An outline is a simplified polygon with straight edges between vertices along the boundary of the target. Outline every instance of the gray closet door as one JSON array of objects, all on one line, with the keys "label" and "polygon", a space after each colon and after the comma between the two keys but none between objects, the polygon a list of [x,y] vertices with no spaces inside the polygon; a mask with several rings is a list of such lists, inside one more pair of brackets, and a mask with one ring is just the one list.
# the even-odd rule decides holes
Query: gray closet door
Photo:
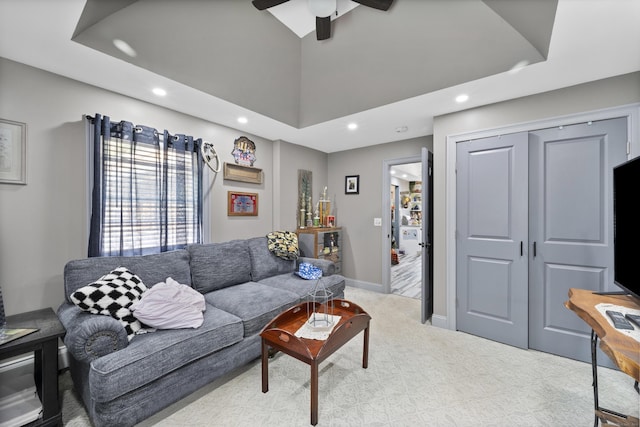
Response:
[{"label": "gray closet door", "polygon": [[457,229],[457,284],[457,326],[459,330],[522,348],[527,348],[528,307],[527,246],[528,213],[527,209],[528,163],[528,139],[526,132],[457,143],[457,187],[456,191]]},{"label": "gray closet door", "polygon": [[[590,329],[576,314],[564,307],[569,288],[590,289],[596,291],[618,290],[613,285],[612,167],[627,160],[627,127],[625,118],[621,118],[530,132],[530,211],[529,238],[530,242],[529,343],[530,348],[590,362]],[[599,361],[609,360],[601,355]]]}]

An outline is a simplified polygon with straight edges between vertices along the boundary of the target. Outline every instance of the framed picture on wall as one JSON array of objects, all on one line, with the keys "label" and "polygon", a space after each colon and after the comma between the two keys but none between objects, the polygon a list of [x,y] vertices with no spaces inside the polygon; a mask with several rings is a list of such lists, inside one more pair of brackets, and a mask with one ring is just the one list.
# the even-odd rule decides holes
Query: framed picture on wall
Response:
[{"label": "framed picture on wall", "polygon": [[258,193],[251,193],[228,191],[228,216],[258,216]]},{"label": "framed picture on wall", "polygon": [[345,194],[359,194],[359,175],[353,175],[349,176],[345,176]]},{"label": "framed picture on wall", "polygon": [[0,119],[0,184],[4,183],[9,184],[26,184],[26,124],[8,120]]}]

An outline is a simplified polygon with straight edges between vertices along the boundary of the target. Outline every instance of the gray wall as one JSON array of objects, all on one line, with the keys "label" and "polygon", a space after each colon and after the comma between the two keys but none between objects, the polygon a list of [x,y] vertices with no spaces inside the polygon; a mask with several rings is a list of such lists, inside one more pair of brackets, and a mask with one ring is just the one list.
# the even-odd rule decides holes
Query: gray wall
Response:
[{"label": "gray wall", "polygon": [[[335,193],[336,217],[337,225],[344,228],[343,243],[343,275],[363,283],[364,287],[374,286],[380,289],[382,282],[381,256],[382,244],[382,228],[373,225],[374,218],[382,216],[382,205],[383,161],[420,155],[422,146],[432,150],[432,136],[418,138],[329,154],[329,192],[332,197]],[[346,195],[344,191],[346,175],[360,175],[359,195]]]},{"label": "gray wall", "polygon": [[298,192],[298,170],[312,171],[312,184],[313,204],[317,201],[321,192],[327,184],[327,168],[328,154],[283,141],[275,141],[274,161],[280,161],[278,166],[280,186],[275,186],[280,189],[280,193],[275,195],[275,199],[280,201],[276,204],[274,216],[279,223],[274,224],[275,228],[294,231],[297,226]]},{"label": "gray wall", "polygon": [[[234,163],[231,154],[234,140],[245,133],[139,101],[11,61],[0,58],[0,118],[27,123],[27,186],[0,184],[0,281],[7,315],[45,307],[57,307],[63,300],[62,272],[68,260],[86,257],[87,239],[87,182],[84,115],[105,114],[116,120],[128,120],[177,133],[185,133],[204,138],[213,143],[222,161]],[[222,172],[214,179],[210,176],[205,188],[206,200],[211,210],[211,234],[205,237],[209,242],[264,235],[273,229],[273,142],[247,134],[256,144],[257,167],[264,170],[264,182],[260,185],[222,180]],[[259,217],[227,217],[227,194],[228,190],[257,192],[259,196]]]},{"label": "gray wall", "polygon": [[[257,145],[257,167],[264,170],[264,183],[259,185],[223,180],[221,173],[214,178],[210,176],[206,199],[211,211],[209,241],[219,241],[263,235],[274,229],[295,230],[295,209],[297,197],[297,169],[312,170],[314,200],[326,184],[335,203],[338,226],[345,227],[343,275],[356,281],[377,285],[382,283],[380,260],[382,241],[381,227],[373,227],[373,218],[382,216],[382,161],[419,155],[423,145],[434,151],[434,287],[435,314],[446,316],[446,247],[445,234],[446,136],[575,113],[640,102],[640,72],[469,110],[436,118],[434,136],[327,154],[281,141],[273,142],[210,122],[198,119],[0,58],[0,118],[27,123],[27,186],[0,184],[0,284],[8,314],[46,307],[57,307],[63,299],[62,274],[64,265],[68,260],[86,257],[87,240],[87,202],[85,132],[82,115],[100,113],[176,132],[193,134],[213,142],[223,162],[233,162],[231,155],[233,141],[241,135],[250,137]],[[256,217],[226,217],[226,199],[228,190],[258,192],[260,199],[260,215]],[[360,195],[344,195],[344,179],[345,175],[360,175]]]},{"label": "gray wall", "polygon": [[445,233],[447,222],[445,204],[448,197],[455,197],[455,194],[446,194],[447,161],[446,156],[446,136],[496,128],[596,110],[626,105],[640,102],[640,72],[629,74],[517,99],[471,109],[435,118],[433,139],[434,153],[434,315],[447,316],[446,301],[446,257],[447,245]]}]

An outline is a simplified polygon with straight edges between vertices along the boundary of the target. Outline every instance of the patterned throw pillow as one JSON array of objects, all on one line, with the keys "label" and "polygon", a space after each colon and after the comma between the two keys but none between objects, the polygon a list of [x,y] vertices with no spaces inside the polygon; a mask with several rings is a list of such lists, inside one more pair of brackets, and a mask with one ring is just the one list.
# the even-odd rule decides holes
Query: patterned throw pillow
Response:
[{"label": "patterned throw pillow", "polygon": [[125,329],[129,340],[133,338],[138,330],[143,327],[139,320],[134,317],[130,308],[132,304],[140,299],[142,295],[147,289],[139,277],[123,266],[118,268],[103,276],[98,280],[75,291],[70,297],[71,301],[80,308],[85,311],[95,314],[109,315],[119,321]]},{"label": "patterned throw pillow", "polygon": [[299,255],[298,240],[295,232],[285,231],[274,231],[267,235],[269,250],[277,256],[286,260],[294,260],[298,259]]}]

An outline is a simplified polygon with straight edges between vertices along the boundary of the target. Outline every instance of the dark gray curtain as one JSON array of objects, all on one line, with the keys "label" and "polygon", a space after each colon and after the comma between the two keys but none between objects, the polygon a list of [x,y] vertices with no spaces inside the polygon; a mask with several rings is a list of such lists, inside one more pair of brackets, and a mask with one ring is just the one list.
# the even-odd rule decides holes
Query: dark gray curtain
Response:
[{"label": "dark gray curtain", "polygon": [[183,134],[171,135],[166,129],[161,136],[156,129],[123,121],[112,123],[109,117],[96,114],[95,118],[89,118],[92,129],[93,149],[93,179],[92,208],[88,256],[140,255],[169,251],[184,247],[188,244],[201,242],[202,228],[202,160],[200,154],[201,140]]}]

